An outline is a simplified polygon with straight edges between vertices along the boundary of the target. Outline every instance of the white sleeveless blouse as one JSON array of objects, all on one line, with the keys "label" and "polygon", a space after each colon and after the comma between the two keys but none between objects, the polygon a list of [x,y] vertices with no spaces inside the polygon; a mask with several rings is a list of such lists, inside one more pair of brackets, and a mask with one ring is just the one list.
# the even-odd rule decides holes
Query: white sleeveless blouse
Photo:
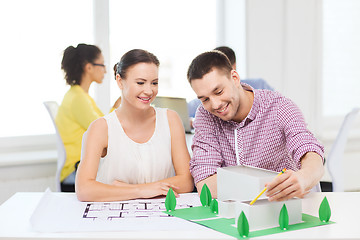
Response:
[{"label": "white sleeveless blouse", "polygon": [[156,112],[156,121],[155,130],[153,135],[147,143],[136,143],[127,136],[122,127],[114,111],[104,117],[108,126],[108,142],[107,155],[100,160],[97,176],[97,181],[107,184],[111,184],[115,179],[130,184],[140,184],[153,182],[174,176],[175,174],[171,156],[171,138],[167,115],[167,109],[163,108],[154,108]]}]

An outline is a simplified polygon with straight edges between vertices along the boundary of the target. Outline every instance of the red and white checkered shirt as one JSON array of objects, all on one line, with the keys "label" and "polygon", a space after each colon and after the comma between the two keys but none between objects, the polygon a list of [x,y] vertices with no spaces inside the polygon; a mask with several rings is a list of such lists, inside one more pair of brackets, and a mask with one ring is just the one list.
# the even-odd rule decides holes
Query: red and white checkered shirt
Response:
[{"label": "red and white checkered shirt", "polygon": [[307,128],[303,115],[297,106],[289,99],[274,91],[264,90],[255,90],[247,85],[243,84],[243,88],[254,91],[254,100],[253,105],[248,115],[243,121],[239,123],[232,121],[224,121],[205,110],[201,104],[197,110],[194,123],[195,133],[192,146],[193,155],[190,164],[190,170],[195,182],[196,183],[216,173],[217,168],[221,167],[237,165],[247,165],[262,168],[279,172],[284,168],[290,169],[296,171],[300,169],[300,160],[303,155],[308,152],[316,152],[323,158],[324,152],[324,148]]}]

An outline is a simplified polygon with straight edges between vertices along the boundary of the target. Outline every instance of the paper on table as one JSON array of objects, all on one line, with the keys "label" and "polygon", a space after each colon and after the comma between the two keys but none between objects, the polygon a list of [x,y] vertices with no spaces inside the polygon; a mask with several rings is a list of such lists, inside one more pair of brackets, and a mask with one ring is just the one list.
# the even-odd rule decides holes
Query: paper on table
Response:
[{"label": "paper on table", "polygon": [[[158,199],[147,199],[117,202],[107,203],[96,203],[82,202],[78,201],[74,195],[61,195],[53,193],[49,190],[46,190],[30,219],[31,226],[35,231],[42,232],[78,232],[101,231],[149,231],[154,230],[158,231],[175,230],[197,230],[203,227],[185,220],[165,215],[161,212],[165,209],[164,202],[164,198]],[[109,208],[110,204],[121,204],[121,206],[130,206],[134,205],[138,207],[140,202],[145,209],[140,217],[135,217],[136,213],[132,212],[131,209],[127,212],[127,217],[119,217],[119,211]],[[198,194],[181,194],[177,205],[185,205],[200,206]],[[145,207],[151,205],[164,207],[161,209],[149,210]],[[89,206],[95,210],[90,212]],[[114,216],[115,211],[118,216]]]},{"label": "paper on table", "polygon": [[48,188],[44,193],[33,213],[30,219],[30,223],[34,230],[41,232],[61,232],[62,230],[66,230],[71,231],[79,228],[80,221],[75,221],[81,214],[83,203],[80,202],[73,198],[69,198],[68,196],[60,196],[52,193]]}]

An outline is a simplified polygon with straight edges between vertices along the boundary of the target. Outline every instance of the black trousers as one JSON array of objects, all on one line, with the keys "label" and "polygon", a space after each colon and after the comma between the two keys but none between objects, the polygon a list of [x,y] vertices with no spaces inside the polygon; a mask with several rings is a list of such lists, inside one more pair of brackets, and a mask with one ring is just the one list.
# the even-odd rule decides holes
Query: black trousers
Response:
[{"label": "black trousers", "polygon": [[[75,183],[69,184],[70,183],[65,183],[61,182],[61,192],[75,192]],[[75,163],[75,174],[76,174],[78,166],[80,162],[81,161],[79,161]]]}]

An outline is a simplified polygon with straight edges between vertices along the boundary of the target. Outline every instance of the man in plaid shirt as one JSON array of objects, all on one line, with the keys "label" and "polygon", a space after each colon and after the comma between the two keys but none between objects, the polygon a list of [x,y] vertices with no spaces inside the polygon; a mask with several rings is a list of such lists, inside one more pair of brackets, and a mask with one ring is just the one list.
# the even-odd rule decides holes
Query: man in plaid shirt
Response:
[{"label": "man in plaid shirt", "polygon": [[207,184],[213,196],[217,197],[217,180],[216,169],[222,167],[236,165],[247,165],[262,168],[279,172],[286,167],[287,171],[267,184],[267,195],[270,201],[281,201],[296,197],[302,197],[318,184],[324,172],[323,161],[324,148],[307,128],[302,114],[298,107],[289,99],[274,91],[264,90],[256,90],[246,84],[240,83],[240,78],[237,72],[233,69],[226,55],[218,51],[212,51],[201,54],[194,59],[189,67],[187,75],[189,83],[202,103],[197,110],[194,123],[195,131],[192,148],[193,156],[190,162],[190,170],[194,178],[197,189],[202,189],[203,184]]}]

